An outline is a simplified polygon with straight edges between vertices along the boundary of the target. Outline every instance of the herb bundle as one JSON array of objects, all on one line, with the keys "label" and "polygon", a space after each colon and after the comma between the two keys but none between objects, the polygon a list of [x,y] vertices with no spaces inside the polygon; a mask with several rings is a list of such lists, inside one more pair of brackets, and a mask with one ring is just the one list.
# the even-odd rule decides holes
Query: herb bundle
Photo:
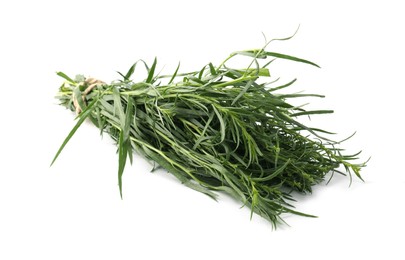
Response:
[{"label": "herb bundle", "polygon": [[[135,63],[126,74],[119,73],[122,78],[109,84],[94,79],[81,76],[71,79],[61,71],[57,74],[65,79],[57,97],[63,106],[77,112],[77,122],[65,140],[54,158],[53,163],[80,125],[88,118],[103,132],[109,134],[118,144],[118,178],[119,190],[122,197],[122,176],[128,157],[132,164],[133,150],[168,171],[189,187],[214,198],[221,192],[227,193],[251,208],[251,214],[255,212],[270,221],[274,226],[282,220],[280,214],[287,213],[311,216],[294,210],[292,191],[310,193],[313,185],[323,182],[327,173],[356,174],[361,180],[360,169],[366,165],[351,163],[360,154],[346,155],[338,145],[342,142],[336,142],[324,137],[332,133],[320,129],[306,126],[298,121],[300,117],[334,112],[330,110],[305,110],[301,107],[292,105],[287,100],[303,97],[324,97],[316,94],[280,94],[278,90],[286,88],[296,81],[278,85],[274,82],[260,82],[271,76],[268,67],[276,58],[318,66],[310,61],[279,53],[266,51],[267,44],[263,48],[232,53],[224,62],[217,66],[209,63],[199,71],[178,74],[180,64],[172,75],[160,75],[156,74],[157,59],[150,66],[142,60]],[[243,69],[237,69],[227,66],[229,60],[237,56],[247,56],[251,58],[247,67]],[[146,79],[136,83],[131,79],[138,65],[143,65],[147,70]]]}]

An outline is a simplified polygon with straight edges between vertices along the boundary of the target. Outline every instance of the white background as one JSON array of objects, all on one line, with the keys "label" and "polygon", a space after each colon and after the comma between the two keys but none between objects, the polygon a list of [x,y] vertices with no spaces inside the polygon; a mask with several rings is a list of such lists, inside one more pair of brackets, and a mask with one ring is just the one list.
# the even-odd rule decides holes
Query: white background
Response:
[{"label": "white background", "polygon": [[[276,259],[367,259],[404,259],[404,204],[405,194],[403,108],[404,26],[405,22],[400,1],[227,1],[16,1],[0,2],[0,71],[1,75],[0,180],[0,259]],[[269,39],[290,36],[300,23],[301,27],[296,37],[287,42],[274,42],[269,49],[309,59],[321,65],[322,69],[280,61],[272,64],[271,73],[287,81],[298,76],[298,82],[289,91],[326,94],[326,99],[301,101],[312,102],[314,108],[334,109],[336,114],[314,117],[313,124],[339,133],[337,140],[357,130],[356,136],[343,145],[350,152],[363,150],[362,159],[372,158],[363,172],[365,183],[355,180],[349,189],[349,179],[337,176],[329,185],[321,184],[309,196],[297,196],[297,209],[320,216],[316,219],[285,215],[285,219],[290,224],[273,231],[270,224],[256,215],[250,222],[248,209],[222,195],[217,203],[203,195],[188,189],[165,172],[149,173],[151,165],[137,157],[133,166],[126,169],[124,176],[124,200],[119,199],[116,172],[117,165],[116,148],[108,137],[101,139],[97,129],[90,124],[84,124],[74,137],[53,167],[49,167],[51,159],[73,124],[74,115],[58,105],[54,97],[62,81],[54,73],[60,70],[71,76],[81,73],[109,81],[116,78],[116,70],[125,72],[133,62],[141,58],[151,62],[156,55],[165,72],[170,73],[180,60],[184,69],[197,69],[211,61],[217,64],[232,51],[261,47],[263,43],[262,31]]]}]

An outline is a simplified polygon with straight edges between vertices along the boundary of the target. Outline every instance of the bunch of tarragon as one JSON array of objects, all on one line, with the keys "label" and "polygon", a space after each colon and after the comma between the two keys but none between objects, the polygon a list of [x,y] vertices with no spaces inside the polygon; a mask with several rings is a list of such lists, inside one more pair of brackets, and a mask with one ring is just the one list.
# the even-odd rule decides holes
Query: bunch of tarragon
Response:
[{"label": "bunch of tarragon", "polygon": [[[292,85],[295,80],[276,86],[277,80],[265,80],[270,77],[269,66],[276,58],[318,66],[310,61],[279,53],[266,51],[267,45],[263,48],[232,53],[224,62],[217,66],[209,63],[200,70],[187,73],[179,73],[180,64],[172,75],[159,75],[156,71],[157,59],[150,66],[141,60],[132,65],[126,74],[119,73],[121,78],[111,83],[81,76],[72,79],[60,71],[58,75],[65,79],[57,96],[61,104],[77,113],[77,122],[55,156],[53,163],[72,136],[86,119],[91,120],[101,131],[111,136],[118,144],[118,185],[122,197],[122,177],[127,158],[132,162],[133,151],[152,161],[172,174],[187,186],[216,199],[218,192],[228,194],[275,225],[282,221],[281,214],[288,213],[311,216],[294,210],[292,191],[310,193],[313,185],[324,181],[328,173],[354,174],[361,179],[360,170],[366,163],[353,164],[359,153],[352,155],[343,154],[344,150],[339,148],[340,142],[332,141],[329,137],[331,133],[321,129],[307,126],[299,122],[300,117],[334,112],[330,110],[305,110],[299,106],[291,104],[289,100],[306,97],[324,97],[316,94],[283,94],[278,91]],[[242,69],[227,66],[229,60],[240,55],[249,57],[249,64]],[[131,80],[137,66],[143,65],[147,70],[146,78],[138,83]]]}]

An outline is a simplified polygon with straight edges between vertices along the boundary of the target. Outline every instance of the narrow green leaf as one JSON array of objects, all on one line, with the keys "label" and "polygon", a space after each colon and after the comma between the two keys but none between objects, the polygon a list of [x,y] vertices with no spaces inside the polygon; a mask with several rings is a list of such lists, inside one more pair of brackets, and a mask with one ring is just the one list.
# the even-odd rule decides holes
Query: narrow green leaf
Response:
[{"label": "narrow green leaf", "polygon": [[168,85],[170,85],[176,77],[179,69],[180,67],[180,62],[179,62],[177,67],[169,82],[168,81]]},{"label": "narrow green leaf", "polygon": [[214,117],[215,113],[214,110],[210,115],[202,132],[200,136],[196,141],[192,149],[194,150],[198,147],[201,142],[202,141],[204,140],[206,132]]},{"label": "narrow green leaf", "polygon": [[271,60],[261,67],[264,68],[265,68],[277,59],[275,58]]},{"label": "narrow green leaf", "polygon": [[57,72],[56,74],[61,77],[65,79],[70,83],[75,84],[75,81],[66,75],[65,73],[61,72]]},{"label": "narrow green leaf", "polygon": [[212,192],[206,188],[197,183],[194,182],[190,180],[186,180],[188,181],[183,182],[184,185],[194,190],[204,194],[208,196],[216,201],[217,201],[217,194],[216,194]]},{"label": "narrow green leaf", "polygon": [[129,139],[127,140],[128,144],[127,155],[130,161],[131,166],[133,163],[133,149],[134,149],[132,145],[131,139]]},{"label": "narrow green leaf", "polygon": [[234,80],[226,82],[223,82],[215,85],[216,88],[223,88],[223,87],[235,85],[241,82],[249,80],[255,80],[259,77],[255,76],[246,76],[248,77],[244,77],[238,78]]},{"label": "narrow green leaf", "polygon": [[125,74],[124,76],[121,72],[117,71],[116,72],[125,80]]},{"label": "narrow green leaf", "polygon": [[102,118],[101,111],[100,107],[97,107],[96,112],[97,123],[97,127],[100,129],[100,135],[104,134],[103,133],[104,127],[105,127],[105,123],[106,123],[104,118]]},{"label": "narrow green leaf", "polygon": [[338,143],[341,143],[346,141],[351,138],[356,134],[356,130],[355,132],[352,132],[354,133],[340,141],[336,142]]},{"label": "narrow green leaf", "polygon": [[133,120],[134,112],[133,100],[132,97],[128,97],[127,102],[127,107],[125,113],[125,121],[122,127],[123,128],[124,136],[124,140],[128,140],[129,138],[130,131],[132,120]]},{"label": "narrow green leaf", "polygon": [[333,113],[335,111],[331,110],[311,110],[313,111],[308,111],[300,112],[292,114],[290,115],[294,117],[305,115],[323,114]]},{"label": "narrow green leaf", "polygon": [[130,160],[131,165],[133,161],[133,159],[132,148],[130,139],[130,135],[131,125],[133,121],[134,117],[134,110],[133,101],[132,97],[128,97],[127,104],[126,114],[125,123],[123,127],[123,135],[124,141],[128,147],[127,149],[127,153]]},{"label": "narrow green leaf", "polygon": [[133,74],[135,70],[136,66],[138,62],[135,62],[130,68],[124,77],[125,80],[129,80],[130,78]]},{"label": "narrow green leaf", "polygon": [[193,82],[193,83],[197,83],[197,85],[202,85],[206,83],[202,80],[201,81],[201,77],[197,77],[191,76],[190,75],[189,80]]},{"label": "narrow green leaf", "polygon": [[220,123],[220,127],[221,139],[220,143],[222,143],[224,141],[225,137],[226,126],[222,116],[215,106],[216,105],[212,105],[212,106],[217,117]]},{"label": "narrow green leaf", "polygon": [[310,214],[308,214],[301,212],[288,208],[283,207],[285,208],[284,209],[286,212],[294,214],[300,216],[314,218],[318,218],[318,216]]},{"label": "narrow green leaf", "polygon": [[320,66],[310,61],[303,59],[292,56],[279,53],[271,52],[265,52],[265,55],[274,57],[288,60],[297,61],[295,62],[300,62],[312,65],[316,67],[320,68]]},{"label": "narrow green leaf", "polygon": [[246,84],[245,86],[239,94],[235,98],[232,102],[231,105],[233,106],[247,91],[251,86],[253,82],[253,80],[249,80]]},{"label": "narrow green leaf", "polygon": [[269,69],[265,68],[250,68],[246,69],[236,70],[238,72],[242,74],[258,76],[266,77],[270,77],[270,74]]},{"label": "narrow green leaf", "polygon": [[198,76],[197,76],[199,81],[201,81],[202,78],[205,71],[206,71],[207,65],[203,67],[198,74]]},{"label": "narrow green leaf", "polygon": [[254,181],[259,182],[263,182],[268,181],[273,179],[282,173],[289,164],[290,164],[291,160],[289,158],[282,166],[278,168],[271,174],[265,177],[259,178],[253,178]]},{"label": "narrow green leaf", "polygon": [[128,141],[127,143],[124,139],[124,135],[123,131],[121,131],[119,136],[118,149],[118,159],[119,163],[118,168],[118,180],[120,195],[122,199],[122,178],[126,163],[128,148]]},{"label": "narrow green leaf", "polygon": [[337,133],[332,132],[317,128],[311,128],[313,127],[309,128],[310,129],[313,131],[322,133],[329,134],[333,135]]},{"label": "narrow green leaf", "polygon": [[271,88],[267,91],[270,92],[271,92],[285,88],[293,84],[297,79],[293,79],[292,81],[288,82],[289,83],[273,88]]},{"label": "narrow green leaf", "polygon": [[256,58],[262,59],[267,57],[263,49],[257,49],[253,50],[249,50],[234,52],[234,54]]},{"label": "narrow green leaf", "polygon": [[246,198],[245,194],[241,191],[241,189],[237,187],[233,181],[231,179],[232,175],[224,174],[223,176],[226,182],[235,192],[234,194],[238,196],[239,200],[240,200],[244,203],[246,203]]},{"label": "narrow green leaf", "polygon": [[281,119],[285,120],[285,121],[302,128],[304,130],[306,130],[315,136],[323,140],[328,141],[333,141],[329,139],[321,136],[316,133],[316,131],[314,131],[310,128],[306,126],[291,118],[292,117],[285,114],[280,111],[279,110],[276,114]]},{"label": "narrow green leaf", "polygon": [[120,120],[120,125],[122,128],[125,124],[125,114],[122,106],[121,99],[121,95],[119,89],[115,87],[116,88],[113,88],[114,109],[114,113],[117,115]]},{"label": "narrow green leaf", "polygon": [[210,73],[213,75],[217,75],[218,74],[215,68],[211,62],[208,64],[210,69]]},{"label": "narrow green leaf", "polygon": [[153,79],[154,74],[157,63],[157,58],[155,57],[154,61],[149,71],[147,79],[146,78],[146,83],[151,83]]},{"label": "narrow green leaf", "polygon": [[289,98],[306,97],[318,97],[322,98],[326,97],[324,95],[314,94],[282,94],[277,96],[280,98]]},{"label": "narrow green leaf", "polygon": [[76,124],[69,133],[68,135],[63,142],[53,159],[51,163],[51,167],[52,166],[64,148],[69,141],[78,129],[88,116],[89,116],[98,100],[99,99],[94,99],[87,107],[86,109],[82,111],[82,113],[78,115],[78,120]]},{"label": "narrow green leaf", "polygon": [[254,186],[252,182],[252,188],[251,205],[251,209],[250,218],[252,221],[253,213],[258,204],[259,196],[258,192]]}]

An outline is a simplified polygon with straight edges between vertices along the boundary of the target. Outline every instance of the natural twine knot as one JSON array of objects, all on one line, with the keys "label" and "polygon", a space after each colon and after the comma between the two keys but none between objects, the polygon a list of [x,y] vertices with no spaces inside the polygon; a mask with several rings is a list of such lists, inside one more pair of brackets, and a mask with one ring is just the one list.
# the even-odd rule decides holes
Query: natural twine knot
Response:
[{"label": "natural twine knot", "polygon": [[[106,83],[100,80],[93,78],[87,78],[86,80],[78,84],[81,86],[83,85],[88,87],[82,92],[82,99],[86,104],[86,95],[88,94],[97,86],[106,84]],[[80,114],[82,111],[82,109],[79,104],[77,100],[75,95],[73,93],[72,97],[73,101],[73,104],[75,108],[76,114]]]}]

